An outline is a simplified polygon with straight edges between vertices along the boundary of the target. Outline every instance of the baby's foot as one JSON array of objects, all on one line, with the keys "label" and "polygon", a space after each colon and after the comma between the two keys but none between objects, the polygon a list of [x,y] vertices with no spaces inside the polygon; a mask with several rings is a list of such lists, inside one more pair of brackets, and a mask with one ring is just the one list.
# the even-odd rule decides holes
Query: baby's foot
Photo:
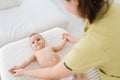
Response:
[{"label": "baby's foot", "polygon": [[89,79],[85,78],[84,74],[74,74],[73,76],[73,80],[87,80]]}]

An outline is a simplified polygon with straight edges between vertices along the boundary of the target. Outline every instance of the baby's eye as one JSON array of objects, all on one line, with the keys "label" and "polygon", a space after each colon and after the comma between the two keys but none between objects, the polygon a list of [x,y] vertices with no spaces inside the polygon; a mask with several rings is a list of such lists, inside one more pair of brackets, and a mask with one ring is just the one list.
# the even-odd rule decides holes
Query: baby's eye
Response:
[{"label": "baby's eye", "polygon": [[66,0],[68,2],[71,0]]},{"label": "baby's eye", "polygon": [[40,39],[37,39],[37,41],[40,41]]},{"label": "baby's eye", "polygon": [[33,40],[32,44],[36,43],[34,42]]}]

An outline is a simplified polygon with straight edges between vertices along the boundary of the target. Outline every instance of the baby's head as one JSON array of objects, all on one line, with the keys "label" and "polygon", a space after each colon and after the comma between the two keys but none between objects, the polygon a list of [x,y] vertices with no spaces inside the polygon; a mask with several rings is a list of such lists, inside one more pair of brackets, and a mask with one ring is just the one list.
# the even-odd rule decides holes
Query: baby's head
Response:
[{"label": "baby's head", "polygon": [[31,34],[29,38],[30,42],[30,44],[34,51],[35,50],[36,51],[41,49],[45,47],[45,41],[43,37],[39,34],[38,33],[35,33]]}]

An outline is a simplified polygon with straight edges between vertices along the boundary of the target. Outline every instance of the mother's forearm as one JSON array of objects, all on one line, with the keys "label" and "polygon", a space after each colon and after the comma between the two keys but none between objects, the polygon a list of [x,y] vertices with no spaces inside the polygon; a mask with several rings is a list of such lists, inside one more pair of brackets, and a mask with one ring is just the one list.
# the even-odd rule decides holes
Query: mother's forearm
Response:
[{"label": "mother's forearm", "polygon": [[24,76],[35,78],[44,79],[49,79],[47,78],[52,79],[54,78],[54,79],[58,77],[55,76],[56,74],[54,70],[51,70],[54,68],[44,68],[46,69],[34,70],[29,71],[25,71],[21,74]]},{"label": "mother's forearm", "polygon": [[46,79],[55,79],[67,77],[72,75],[75,74],[74,72],[67,69],[64,65],[62,61],[60,62],[56,65],[56,66],[48,68],[41,69],[37,70],[28,71],[24,71],[22,74],[22,76],[33,77],[33,78]]}]

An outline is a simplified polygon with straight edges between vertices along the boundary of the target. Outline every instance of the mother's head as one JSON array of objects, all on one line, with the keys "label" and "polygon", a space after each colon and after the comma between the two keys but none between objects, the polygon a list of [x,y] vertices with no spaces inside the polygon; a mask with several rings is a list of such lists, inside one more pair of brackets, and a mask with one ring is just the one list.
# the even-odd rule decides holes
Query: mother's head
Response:
[{"label": "mother's head", "polygon": [[109,7],[109,2],[108,1],[110,0],[63,0],[61,1],[65,4],[64,5],[68,11],[79,17],[83,18],[84,19],[89,19],[87,20],[91,23],[93,23],[98,13],[104,5],[107,5],[107,7],[106,11]]}]

